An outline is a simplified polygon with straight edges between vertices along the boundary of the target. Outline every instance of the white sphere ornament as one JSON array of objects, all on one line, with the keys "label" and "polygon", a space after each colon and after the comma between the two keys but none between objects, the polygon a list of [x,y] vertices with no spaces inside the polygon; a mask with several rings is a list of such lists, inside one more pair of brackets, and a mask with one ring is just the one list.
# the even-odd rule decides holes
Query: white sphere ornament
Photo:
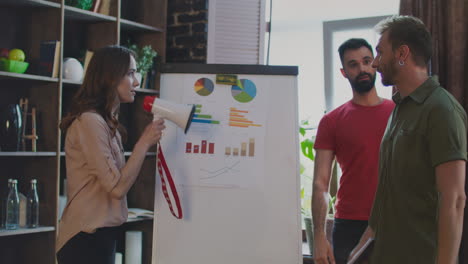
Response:
[{"label": "white sphere ornament", "polygon": [[63,68],[63,78],[69,80],[78,82],[82,81],[83,76],[84,72],[83,66],[81,64],[77,59],[73,58],[66,58],[64,59]]}]

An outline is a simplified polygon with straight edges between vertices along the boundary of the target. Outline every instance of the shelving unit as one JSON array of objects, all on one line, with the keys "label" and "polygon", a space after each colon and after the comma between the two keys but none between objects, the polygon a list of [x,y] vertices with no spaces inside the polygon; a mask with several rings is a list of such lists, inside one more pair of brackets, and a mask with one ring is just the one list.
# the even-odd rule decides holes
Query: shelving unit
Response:
[{"label": "shelving unit", "polygon": [[10,236],[19,235],[29,234],[46,232],[50,232],[55,231],[55,227],[44,227],[43,226],[39,227],[30,229],[26,228],[22,228],[15,230],[6,230],[4,229],[0,230],[0,237]]},{"label": "shelving unit", "polygon": [[12,6],[23,7],[43,7],[60,8],[61,6],[58,2],[43,0],[3,0],[1,4],[11,4]]},{"label": "shelving unit", "polygon": [[[130,41],[140,46],[151,45],[158,53],[158,62],[164,62],[166,39],[166,20],[167,0],[111,0],[109,15],[83,10],[65,5],[65,0],[0,0],[0,24],[5,25],[0,40],[0,48],[19,48],[25,51],[26,61],[31,64],[25,74],[20,74],[0,71],[0,105],[17,104],[20,98],[27,97],[31,106],[35,106],[38,112],[37,123],[38,140],[37,145],[37,152],[0,151],[0,191],[1,199],[5,199],[7,190],[7,180],[12,177],[19,180],[18,190],[26,195],[30,179],[37,179],[40,202],[40,221],[41,227],[32,229],[23,228],[16,230],[0,229],[0,263],[29,263],[48,264],[55,263],[55,242],[58,224],[58,198],[63,192],[63,186],[66,175],[65,153],[63,151],[63,136],[58,128],[61,119],[67,112],[73,96],[82,83],[63,79],[60,72],[59,79],[38,75],[37,66],[39,59],[40,44],[44,41],[57,40],[61,41],[60,62],[67,57],[80,58],[86,50],[94,51],[104,46],[118,44],[125,45]],[[145,95],[159,95],[159,77],[157,76],[154,85],[155,89],[138,89],[134,104],[122,105],[120,117],[122,124],[127,128],[128,140],[124,145],[126,158],[128,158],[139,136],[152,117],[143,111],[142,104]],[[156,153],[154,149],[148,153],[139,176],[127,197],[129,207],[136,207],[150,210],[154,209],[154,194]],[[132,230],[144,231],[143,263],[151,263],[152,237],[153,219],[143,219],[132,219],[122,225],[118,251],[123,252],[125,231]]]},{"label": "shelving unit", "polygon": [[0,71],[0,79],[15,79],[30,80],[48,82],[58,82],[59,80],[58,78],[54,78],[36,75],[28,74],[23,74],[15,73]]},{"label": "shelving unit", "polygon": [[13,156],[20,157],[54,157],[57,155],[56,152],[31,152],[26,151],[22,152],[0,152],[0,157],[15,157]]},{"label": "shelving unit", "polygon": [[112,22],[117,21],[117,18],[115,17],[101,14],[90,11],[84,10],[77,8],[69,6],[65,6],[65,19],[80,21],[91,22],[89,23],[106,22]]},{"label": "shelving unit", "polygon": [[128,219],[126,223],[142,222],[145,221],[153,221],[153,218],[134,218],[132,219]]}]

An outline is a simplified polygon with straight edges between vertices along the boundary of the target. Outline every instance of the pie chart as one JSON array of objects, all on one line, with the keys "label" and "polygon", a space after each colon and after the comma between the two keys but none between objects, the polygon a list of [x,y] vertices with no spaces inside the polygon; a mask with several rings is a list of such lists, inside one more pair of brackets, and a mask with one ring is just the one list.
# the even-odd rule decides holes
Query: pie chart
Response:
[{"label": "pie chart", "polygon": [[251,81],[247,79],[241,79],[237,81],[237,85],[233,85],[231,89],[231,91],[233,98],[237,101],[242,103],[246,103],[251,101],[255,98],[257,91],[255,84]]},{"label": "pie chart", "polygon": [[196,93],[202,96],[207,96],[211,94],[213,92],[214,86],[213,82],[210,79],[206,78],[200,78],[195,82],[194,89]]}]

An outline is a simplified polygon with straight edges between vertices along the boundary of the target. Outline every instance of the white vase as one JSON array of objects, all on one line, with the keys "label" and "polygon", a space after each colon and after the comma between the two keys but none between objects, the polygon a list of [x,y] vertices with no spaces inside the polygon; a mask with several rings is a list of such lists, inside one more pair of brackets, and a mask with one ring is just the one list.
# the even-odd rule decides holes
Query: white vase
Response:
[{"label": "white vase", "polygon": [[84,74],[84,70],[83,67],[79,61],[74,58],[66,58],[64,59],[63,68],[63,78],[66,79],[77,82],[83,81],[82,80]]}]

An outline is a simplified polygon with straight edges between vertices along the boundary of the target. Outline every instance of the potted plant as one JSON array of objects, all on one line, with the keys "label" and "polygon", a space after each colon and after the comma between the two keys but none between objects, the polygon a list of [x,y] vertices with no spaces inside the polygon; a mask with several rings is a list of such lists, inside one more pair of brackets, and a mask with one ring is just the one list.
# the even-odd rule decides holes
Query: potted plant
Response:
[{"label": "potted plant", "polygon": [[140,48],[135,44],[130,44],[129,43],[128,48],[133,51],[136,55],[137,78],[139,78],[139,81],[141,85],[141,80],[144,79],[144,78],[153,65],[153,61],[156,56],[157,56],[157,52],[149,45],[144,46]]},{"label": "potted plant", "polygon": [[[312,185],[312,177],[306,174],[303,162],[314,161],[315,157],[314,153],[315,135],[308,139],[306,136],[306,130],[308,130],[304,127],[309,125],[307,121],[302,121],[299,130],[301,137],[300,146],[302,155],[304,158],[300,165],[301,183],[301,198],[302,202],[301,211],[304,221],[306,232],[306,236],[311,256],[313,253],[313,227],[311,209],[311,194],[306,192],[306,185]],[[335,205],[336,196],[329,195],[329,199],[328,212],[325,226],[328,240],[331,242],[331,238],[335,211]],[[337,164],[334,160],[332,173],[331,186],[337,185]],[[329,191],[333,194],[336,192],[336,188]]]}]

